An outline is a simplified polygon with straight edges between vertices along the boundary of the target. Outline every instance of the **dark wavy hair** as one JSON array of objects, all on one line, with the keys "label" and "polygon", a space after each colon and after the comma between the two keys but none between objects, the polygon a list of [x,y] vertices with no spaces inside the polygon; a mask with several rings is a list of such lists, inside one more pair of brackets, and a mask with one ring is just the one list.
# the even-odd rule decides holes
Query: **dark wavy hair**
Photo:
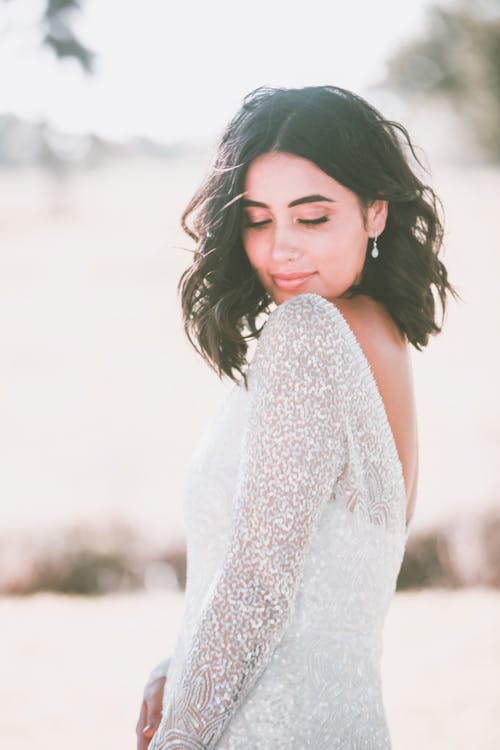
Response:
[{"label": "dark wavy hair", "polygon": [[448,280],[446,268],[437,256],[443,239],[440,202],[433,190],[419,179],[408,164],[411,157],[422,167],[406,130],[402,125],[385,119],[377,110],[358,95],[336,86],[314,86],[297,89],[260,87],[245,97],[242,106],[224,131],[206,179],[190,201],[182,216],[182,227],[196,243],[193,261],[181,276],[179,284],[185,331],[191,343],[221,377],[225,374],[235,381],[244,372],[249,342],[261,334],[257,322],[261,314],[270,312],[272,299],[259,280],[246,255],[241,236],[243,195],[247,171],[251,162],[264,153],[278,151],[306,158],[357,195],[362,211],[377,199],[388,200],[388,215],[385,229],[378,241],[380,253],[376,260],[367,252],[360,282],[347,289],[346,295],[365,294],[383,303],[404,336],[419,350],[428,343],[428,336],[442,331],[435,320],[435,291],[440,301],[444,321],[447,292],[459,296]]}]

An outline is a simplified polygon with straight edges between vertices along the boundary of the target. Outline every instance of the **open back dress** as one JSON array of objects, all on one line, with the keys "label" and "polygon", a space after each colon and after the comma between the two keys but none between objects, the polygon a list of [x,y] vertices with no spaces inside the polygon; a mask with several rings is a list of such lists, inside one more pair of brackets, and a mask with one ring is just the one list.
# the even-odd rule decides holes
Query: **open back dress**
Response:
[{"label": "open back dress", "polygon": [[236,383],[196,447],[185,482],[183,502],[187,547],[187,579],[184,614],[165,685],[162,719],[149,750],[304,750],[386,750],[391,747],[383,700],[380,669],[384,620],[395,589],[407,539],[405,487],[402,468],[381,395],[369,364],[354,333],[336,306],[318,294],[304,293],[286,300],[272,311],[263,328],[244,379]]}]

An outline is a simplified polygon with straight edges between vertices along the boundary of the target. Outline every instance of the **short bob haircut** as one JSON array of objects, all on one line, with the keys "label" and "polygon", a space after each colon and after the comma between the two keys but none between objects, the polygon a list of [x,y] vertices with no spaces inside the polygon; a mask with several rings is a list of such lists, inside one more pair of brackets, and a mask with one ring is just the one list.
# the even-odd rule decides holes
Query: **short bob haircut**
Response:
[{"label": "short bob haircut", "polygon": [[376,199],[388,200],[388,215],[385,229],[378,241],[380,254],[376,260],[367,252],[360,282],[346,290],[346,295],[365,294],[383,303],[404,336],[419,350],[428,343],[428,337],[441,331],[435,320],[434,288],[440,300],[444,320],[447,293],[459,296],[448,280],[446,268],[437,256],[442,243],[443,229],[439,214],[440,203],[433,190],[421,182],[409,166],[410,155],[421,166],[407,132],[402,125],[387,120],[360,96],[334,86],[313,86],[297,89],[259,87],[244,98],[242,106],[224,131],[206,179],[190,201],[182,217],[182,227],[197,244],[193,262],[182,274],[179,284],[185,331],[191,343],[221,378],[224,374],[236,381],[244,372],[249,341],[259,337],[258,316],[270,312],[273,302],[249,262],[242,241],[242,201],[247,171],[251,162],[264,153],[278,151],[306,158],[357,195],[362,212]]}]

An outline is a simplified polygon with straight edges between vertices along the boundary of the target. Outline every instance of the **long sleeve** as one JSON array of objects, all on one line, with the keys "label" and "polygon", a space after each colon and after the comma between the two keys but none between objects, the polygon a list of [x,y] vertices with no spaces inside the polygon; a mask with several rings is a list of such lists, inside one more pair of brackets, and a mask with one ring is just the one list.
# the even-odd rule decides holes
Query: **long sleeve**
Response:
[{"label": "long sleeve", "polygon": [[155,666],[155,667],[150,673],[147,679],[145,685],[145,689],[154,682],[161,677],[167,677],[170,664],[171,660],[171,657],[168,657]]},{"label": "long sleeve", "polygon": [[285,301],[270,314],[259,339],[249,370],[249,414],[244,437],[230,532],[221,567],[205,597],[177,685],[167,703],[161,723],[150,750],[202,750],[215,748],[228,722],[266,667],[293,613],[309,546],[326,504],[345,463],[347,371],[350,365],[345,343],[325,305],[330,304],[316,295],[301,295]]}]

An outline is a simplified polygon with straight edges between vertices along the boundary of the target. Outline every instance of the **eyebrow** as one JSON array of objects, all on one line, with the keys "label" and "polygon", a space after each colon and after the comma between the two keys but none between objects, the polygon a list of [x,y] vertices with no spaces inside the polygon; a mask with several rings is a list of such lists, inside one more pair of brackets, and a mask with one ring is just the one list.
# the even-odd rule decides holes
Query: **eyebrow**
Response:
[{"label": "eyebrow", "polygon": [[[315,194],[296,199],[288,204],[289,208],[302,204],[309,203],[324,201],[329,202],[336,202],[331,199],[319,194]],[[265,203],[244,198],[242,202],[243,207],[256,207],[269,208],[269,206]]]}]

